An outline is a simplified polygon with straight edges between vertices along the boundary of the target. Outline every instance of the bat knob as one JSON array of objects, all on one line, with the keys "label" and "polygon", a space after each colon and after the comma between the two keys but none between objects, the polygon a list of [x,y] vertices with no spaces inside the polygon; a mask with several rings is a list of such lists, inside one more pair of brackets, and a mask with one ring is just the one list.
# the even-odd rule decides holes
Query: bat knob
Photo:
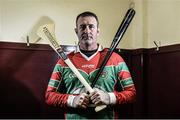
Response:
[{"label": "bat knob", "polygon": [[108,106],[104,105],[100,105],[96,107],[95,110],[97,112],[98,112],[106,108]]}]

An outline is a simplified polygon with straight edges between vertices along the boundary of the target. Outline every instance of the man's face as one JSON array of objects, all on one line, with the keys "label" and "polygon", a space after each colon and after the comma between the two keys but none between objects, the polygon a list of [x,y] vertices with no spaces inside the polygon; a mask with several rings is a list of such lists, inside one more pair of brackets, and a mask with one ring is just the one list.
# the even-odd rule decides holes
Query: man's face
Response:
[{"label": "man's face", "polygon": [[80,17],[77,22],[77,28],[75,28],[76,33],[78,37],[80,44],[83,47],[93,46],[95,45],[96,47],[97,43],[97,37],[99,34],[99,29],[97,25],[97,22],[95,18],[91,16],[86,16],[88,17]]}]

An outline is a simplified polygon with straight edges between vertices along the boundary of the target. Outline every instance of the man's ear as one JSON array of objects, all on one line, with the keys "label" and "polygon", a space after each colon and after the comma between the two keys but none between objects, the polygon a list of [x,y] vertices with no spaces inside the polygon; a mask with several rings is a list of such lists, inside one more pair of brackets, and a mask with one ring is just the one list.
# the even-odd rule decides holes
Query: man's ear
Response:
[{"label": "man's ear", "polygon": [[98,27],[97,31],[97,35],[98,37],[100,33],[100,29]]},{"label": "man's ear", "polygon": [[74,29],[76,34],[78,34],[78,31],[76,27],[75,29]]}]

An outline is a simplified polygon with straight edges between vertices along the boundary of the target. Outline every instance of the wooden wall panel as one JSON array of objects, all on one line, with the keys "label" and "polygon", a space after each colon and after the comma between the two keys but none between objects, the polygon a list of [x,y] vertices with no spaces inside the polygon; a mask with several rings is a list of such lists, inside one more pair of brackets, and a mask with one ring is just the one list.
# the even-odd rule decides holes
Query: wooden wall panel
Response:
[{"label": "wooden wall panel", "polygon": [[0,118],[57,118],[62,117],[61,111],[54,108],[50,107],[45,104],[44,96],[47,85],[54,66],[57,61],[58,57],[54,51],[47,45],[38,45],[32,44],[28,47],[26,44],[18,43],[12,43],[0,42],[0,82],[1,80],[0,89],[0,97],[1,95],[0,104]]},{"label": "wooden wall panel", "polygon": [[[137,94],[136,101],[134,103],[128,104],[123,108],[120,109],[122,109],[119,114],[122,114],[123,112],[124,118],[144,118],[145,116],[145,112],[144,114],[145,108],[144,109],[145,103],[145,98],[146,98],[144,94],[144,82],[145,84],[144,77],[144,54],[143,56],[144,51],[143,49],[131,50],[124,49],[123,51],[122,49],[120,53],[119,53],[124,59],[129,68],[130,71],[136,88]],[[125,109],[127,111],[122,111]]]},{"label": "wooden wall panel", "polygon": [[180,87],[180,69],[179,71],[180,63],[180,45],[170,45],[172,46],[167,46],[161,47],[159,51],[158,50],[157,52],[155,48],[150,49],[146,49],[126,50],[121,50],[120,54],[122,55],[128,65],[132,75],[133,80],[134,80],[137,92],[137,99],[135,103],[133,103],[133,112],[130,108],[125,112],[131,113],[132,118],[180,118],[180,102],[179,104],[180,98],[180,93],[179,95]]},{"label": "wooden wall panel", "polygon": [[[38,45],[32,44],[28,47],[22,43],[14,43],[0,42],[0,97],[1,95],[0,104],[0,118],[63,118],[62,110],[57,108],[52,107],[45,104],[44,95],[49,79],[55,64],[57,61],[58,57],[54,51],[47,45]],[[156,51],[154,48],[150,49],[122,50],[119,53],[119,50],[116,51],[124,58],[129,68],[136,86],[137,94],[137,99],[135,103],[131,104],[124,105],[119,109],[119,113],[122,118],[180,118],[180,93],[179,95],[180,87],[180,45],[173,45],[171,46],[165,46],[160,48],[160,51]],[[67,52],[69,47],[71,50],[75,49],[74,46],[63,46]]]},{"label": "wooden wall panel", "polygon": [[148,118],[180,118],[180,93],[179,95],[180,87],[180,69],[179,71],[180,63],[180,45],[174,45],[172,46],[167,46],[160,49],[160,51],[154,51],[153,49],[149,50],[149,60],[148,75],[147,84],[148,92],[147,90],[148,97],[147,106]]}]

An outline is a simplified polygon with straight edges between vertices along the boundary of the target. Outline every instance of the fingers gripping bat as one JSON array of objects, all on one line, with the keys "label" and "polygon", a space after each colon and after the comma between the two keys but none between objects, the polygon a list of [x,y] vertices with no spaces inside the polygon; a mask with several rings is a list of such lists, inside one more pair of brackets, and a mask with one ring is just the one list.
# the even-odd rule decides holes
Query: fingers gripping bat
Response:
[{"label": "fingers gripping bat", "polygon": [[[77,69],[70,60],[64,52],[60,45],[58,43],[56,39],[54,34],[52,33],[55,33],[50,31],[53,26],[52,24],[47,24],[42,26],[38,29],[37,34],[38,36],[45,40],[46,40],[50,41],[50,45],[58,55],[59,56],[64,60],[64,61],[74,73],[80,81],[84,86],[89,93],[92,93],[94,90],[92,88],[87,82]],[[98,105],[100,106],[96,106],[95,110],[96,112],[100,111],[105,108],[106,108],[106,105]]]}]

